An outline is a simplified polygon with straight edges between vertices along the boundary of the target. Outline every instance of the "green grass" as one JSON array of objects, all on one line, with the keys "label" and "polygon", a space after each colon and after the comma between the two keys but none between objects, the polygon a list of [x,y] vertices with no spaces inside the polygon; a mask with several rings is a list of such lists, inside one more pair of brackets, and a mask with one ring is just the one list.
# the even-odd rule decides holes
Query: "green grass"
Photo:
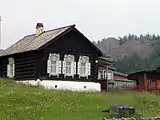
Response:
[{"label": "green grass", "polygon": [[[141,113],[143,112],[144,116],[156,116],[160,115],[160,112],[157,107],[160,109],[159,105],[160,103],[160,95],[156,94],[151,94],[147,93],[147,96],[144,97],[142,93],[130,92],[113,92],[105,93],[107,92],[98,93],[68,92],[64,92],[49,90],[44,90],[40,88],[36,87],[27,86],[20,84],[15,84],[12,80],[0,79],[0,116],[1,120],[102,120],[102,119],[105,115],[105,113],[100,112],[104,109],[108,108],[110,104],[115,103],[121,103],[128,104],[132,105],[136,107],[136,112]],[[151,106],[152,110],[143,110],[145,102],[147,106]]]}]

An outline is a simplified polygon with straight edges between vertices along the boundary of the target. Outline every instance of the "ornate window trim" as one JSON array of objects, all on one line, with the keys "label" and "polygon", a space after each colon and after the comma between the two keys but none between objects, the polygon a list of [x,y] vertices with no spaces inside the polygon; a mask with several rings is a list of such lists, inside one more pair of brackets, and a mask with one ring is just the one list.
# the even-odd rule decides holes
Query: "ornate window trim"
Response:
[{"label": "ornate window trim", "polygon": [[[78,67],[78,73],[79,77],[86,77],[89,78],[87,77],[91,75],[91,63],[89,61],[89,56],[79,56]],[[84,65],[85,63],[85,71],[83,67],[84,66],[81,66],[83,62]],[[84,71],[83,72],[83,70],[84,70]],[[85,73],[84,74],[84,72],[85,72]]]},{"label": "ornate window trim", "polygon": [[55,76],[59,77],[59,74],[61,74],[61,70],[62,70],[61,66],[60,55],[59,54],[51,53],[50,53],[48,58],[47,65],[47,73],[49,73],[49,78],[51,76]]},{"label": "ornate window trim", "polygon": [[7,72],[7,77],[12,78],[14,78],[15,74],[15,62],[14,58],[11,57],[9,58],[8,59]]},{"label": "ornate window trim", "polygon": [[[75,77],[74,76],[76,73],[76,63],[74,59],[74,55],[69,55],[71,54],[67,55],[64,55],[63,67],[63,71],[64,77],[69,76]],[[66,71],[70,71],[70,73],[68,72]],[[66,64],[69,63],[68,65]],[[70,65],[69,66],[69,64],[70,64]]]}]

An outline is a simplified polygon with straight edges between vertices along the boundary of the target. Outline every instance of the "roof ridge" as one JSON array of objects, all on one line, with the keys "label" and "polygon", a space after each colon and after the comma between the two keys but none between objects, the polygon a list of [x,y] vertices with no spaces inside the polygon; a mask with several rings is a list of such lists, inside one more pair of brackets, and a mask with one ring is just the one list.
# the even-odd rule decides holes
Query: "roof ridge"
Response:
[{"label": "roof ridge", "polygon": [[60,27],[53,29],[51,29],[43,32],[47,32],[55,30],[62,29],[68,27],[75,27],[75,24],[71,24],[73,25],[69,25],[61,27]]},{"label": "roof ridge", "polygon": [[[45,32],[48,32],[56,30],[61,29],[68,27],[75,27],[77,25],[73,24],[71,25],[70,25],[59,27],[52,29],[44,31],[42,34]],[[22,38],[23,40],[23,38],[31,36],[36,35],[35,33],[33,34],[27,35]]]}]

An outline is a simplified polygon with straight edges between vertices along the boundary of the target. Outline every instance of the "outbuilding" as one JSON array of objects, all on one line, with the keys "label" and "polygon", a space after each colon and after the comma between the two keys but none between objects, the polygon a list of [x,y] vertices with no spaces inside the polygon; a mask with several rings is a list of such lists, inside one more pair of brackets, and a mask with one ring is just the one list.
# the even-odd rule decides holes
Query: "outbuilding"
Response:
[{"label": "outbuilding", "polygon": [[128,76],[128,79],[135,80],[136,84],[136,89],[139,90],[160,90],[160,69],[158,68],[159,69],[149,70],[145,70],[132,73],[131,72]]}]

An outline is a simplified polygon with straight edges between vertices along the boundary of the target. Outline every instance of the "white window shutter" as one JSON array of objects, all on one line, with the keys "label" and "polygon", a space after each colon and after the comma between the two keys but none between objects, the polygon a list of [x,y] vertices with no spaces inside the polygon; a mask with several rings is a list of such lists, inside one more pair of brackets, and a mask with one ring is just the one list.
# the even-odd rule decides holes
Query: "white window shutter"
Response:
[{"label": "white window shutter", "polygon": [[71,72],[73,73],[71,73],[73,77],[76,73],[76,62],[73,61],[71,64]]},{"label": "white window shutter", "polygon": [[87,63],[88,68],[87,66],[88,75],[90,76],[91,74],[91,63]]},{"label": "white window shutter", "polygon": [[59,59],[58,64],[58,74],[61,74],[61,63],[62,63]]},{"label": "white window shutter", "polygon": [[7,77],[10,77],[10,65],[8,63],[7,68]]},{"label": "white window shutter", "polygon": [[13,78],[15,75],[15,64],[13,64]]},{"label": "white window shutter", "polygon": [[82,62],[78,62],[78,75],[80,75],[80,71],[81,65],[80,63]]},{"label": "white window shutter", "polygon": [[101,79],[101,73],[102,72],[98,71],[98,79]]},{"label": "white window shutter", "polygon": [[76,75],[76,62],[74,62],[73,69],[74,67],[73,71],[75,72],[72,73]]},{"label": "white window shutter", "polygon": [[63,61],[63,74],[66,74],[66,61]]},{"label": "white window shutter", "polygon": [[71,65],[71,76],[75,75],[74,74],[74,62],[72,62]]},{"label": "white window shutter", "polygon": [[86,63],[85,68],[85,76],[88,76],[88,63]]},{"label": "white window shutter", "polygon": [[47,73],[51,73],[51,63],[50,59],[48,59],[47,64]]},{"label": "white window shutter", "polygon": [[56,73],[54,74],[58,75],[59,73],[59,61],[56,61]]}]

